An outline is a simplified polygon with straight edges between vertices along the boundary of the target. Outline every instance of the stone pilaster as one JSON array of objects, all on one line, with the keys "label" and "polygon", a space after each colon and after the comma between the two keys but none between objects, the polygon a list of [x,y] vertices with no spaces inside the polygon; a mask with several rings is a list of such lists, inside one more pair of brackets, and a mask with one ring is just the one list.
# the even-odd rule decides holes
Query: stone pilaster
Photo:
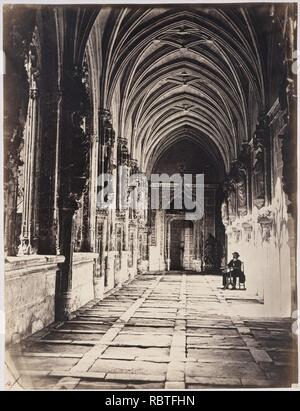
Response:
[{"label": "stone pilaster", "polygon": [[38,189],[39,165],[39,132],[40,126],[39,121],[39,95],[38,80],[39,76],[38,59],[36,44],[32,41],[25,63],[26,70],[28,75],[29,89],[29,99],[26,123],[24,133],[24,167],[23,171],[24,179],[24,188],[22,212],[22,223],[20,241],[18,252],[19,255],[23,255],[36,254],[38,247]]},{"label": "stone pilaster", "polygon": [[63,80],[63,86],[62,125],[61,132],[64,137],[61,141],[60,164],[64,171],[61,176],[59,194],[59,243],[60,251],[65,257],[65,261],[61,271],[61,277],[59,283],[58,291],[57,318],[62,319],[68,318],[71,314],[72,306],[70,300],[72,293],[72,270],[73,260],[74,238],[76,228],[74,222],[74,213],[78,208],[83,194],[87,189],[87,178],[89,170],[90,139],[87,127],[87,118],[89,111],[89,101],[85,84],[85,73],[83,67],[75,66],[71,66],[65,69]]}]

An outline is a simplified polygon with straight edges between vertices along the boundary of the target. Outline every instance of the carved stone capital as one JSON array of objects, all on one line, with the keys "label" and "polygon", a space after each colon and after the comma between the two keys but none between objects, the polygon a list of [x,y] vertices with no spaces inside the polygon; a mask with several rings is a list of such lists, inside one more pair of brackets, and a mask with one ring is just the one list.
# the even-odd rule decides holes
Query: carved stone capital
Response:
[{"label": "carved stone capital", "polygon": [[267,114],[264,113],[260,115],[253,139],[253,147],[255,151],[259,148],[264,148],[267,146],[269,133],[269,118]]},{"label": "carved stone capital", "polygon": [[96,212],[97,216],[102,217],[107,217],[108,215],[108,209],[101,208],[97,208]]},{"label": "carved stone capital", "polygon": [[118,137],[117,140],[117,142],[119,146],[123,146],[127,147],[127,143],[128,143],[126,138],[120,137]]},{"label": "carved stone capital", "polygon": [[116,217],[121,220],[124,220],[126,216],[126,211],[124,210],[117,210],[116,213]]},{"label": "carved stone capital", "polygon": [[92,134],[90,137],[90,139],[92,143],[96,143],[99,142],[99,136],[96,134]]},{"label": "carved stone capital", "polygon": [[132,175],[133,174],[137,174],[139,172],[138,161],[135,159],[130,159],[129,161],[129,165],[131,168]]},{"label": "carved stone capital", "polygon": [[30,93],[29,94],[31,99],[36,100],[38,98],[39,94],[39,90],[37,89],[30,89]]},{"label": "carved stone capital", "polygon": [[257,222],[261,224],[272,224],[273,220],[273,214],[271,210],[269,209],[265,209],[267,210],[264,210],[259,214],[257,218]]},{"label": "carved stone capital", "polygon": [[259,210],[265,205],[265,199],[263,198],[255,198],[257,199],[253,199],[253,205],[257,207],[258,211]]},{"label": "carved stone capital", "polygon": [[101,119],[101,120],[105,121],[109,121],[110,123],[111,119],[111,114],[109,110],[107,109],[102,108],[100,109],[99,110],[99,115]]},{"label": "carved stone capital", "polygon": [[242,228],[246,231],[252,231],[253,229],[253,227],[251,223],[249,222],[243,222],[242,224]]}]

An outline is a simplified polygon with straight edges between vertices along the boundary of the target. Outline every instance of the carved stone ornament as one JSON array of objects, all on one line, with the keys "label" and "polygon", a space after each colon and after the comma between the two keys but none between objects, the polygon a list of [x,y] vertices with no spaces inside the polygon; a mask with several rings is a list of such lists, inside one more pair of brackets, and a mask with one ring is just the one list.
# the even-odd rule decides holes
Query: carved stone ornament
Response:
[{"label": "carved stone ornament", "polygon": [[268,209],[266,210],[258,216],[257,221],[261,226],[262,232],[262,237],[263,241],[268,242],[270,241],[272,231],[273,219],[273,214],[271,210]]},{"label": "carved stone ornament", "polygon": [[131,173],[133,174],[137,174],[139,171],[138,165],[138,161],[135,159],[131,159],[129,163],[129,164],[131,168]]},{"label": "carved stone ornament", "polygon": [[242,227],[245,233],[245,238],[248,243],[251,240],[253,228],[252,224],[248,222],[243,222],[242,225]]},{"label": "carved stone ornament", "polygon": [[236,227],[233,227],[232,229],[234,241],[237,243],[239,242],[241,236],[241,232],[240,228]]},{"label": "carved stone ornament", "polygon": [[259,214],[258,219],[257,217],[257,222],[261,224],[265,224],[272,223],[273,221],[273,214],[271,210],[269,209],[267,209],[265,210]]},{"label": "carved stone ornament", "polygon": [[124,210],[117,210],[116,213],[116,217],[120,220],[124,220],[126,216],[126,211]]},{"label": "carved stone ornament", "polygon": [[247,214],[247,172],[244,164],[239,161],[234,161],[231,172],[232,179],[231,181],[235,188],[237,212],[239,216],[243,216]]},{"label": "carved stone ornament", "polygon": [[97,216],[102,217],[107,217],[108,215],[108,209],[102,208],[97,208],[96,212]]},{"label": "carved stone ornament", "polygon": [[128,151],[127,143],[127,139],[126,139],[119,137],[118,140],[118,165],[123,166],[127,166],[129,165],[130,157]]},{"label": "carved stone ornament", "polygon": [[115,141],[115,133],[113,129],[111,118],[111,114],[109,110],[105,109],[101,109],[100,112],[100,126],[102,137],[101,142],[104,146],[105,145],[112,147]]},{"label": "carved stone ornament", "polygon": [[224,226],[227,226],[229,222],[228,219],[229,219],[228,210],[228,204],[227,199],[224,199],[221,206],[221,211],[222,221]]}]

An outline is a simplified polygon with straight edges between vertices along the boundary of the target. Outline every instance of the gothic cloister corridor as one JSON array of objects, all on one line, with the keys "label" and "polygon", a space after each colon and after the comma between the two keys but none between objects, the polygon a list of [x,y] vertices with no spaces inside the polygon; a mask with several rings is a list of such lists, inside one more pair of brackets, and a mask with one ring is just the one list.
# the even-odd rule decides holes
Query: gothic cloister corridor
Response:
[{"label": "gothic cloister corridor", "polygon": [[[4,182],[3,227],[4,293],[5,341],[8,390],[23,388],[72,389],[139,388],[176,389],[290,387],[298,382],[297,335],[292,325],[298,322],[299,304],[297,261],[298,197],[297,164],[297,57],[298,11],[296,3],[260,3],[115,5],[97,4],[7,4],[3,5],[4,103],[3,122]],[[230,276],[246,286],[245,290],[222,290]]]},{"label": "gothic cloister corridor", "polygon": [[292,336],[290,319],[263,318],[263,305],[253,296],[246,291],[223,291],[220,286],[221,276],[206,275],[184,272],[158,272],[139,276],[101,301],[94,300],[77,311],[73,319],[55,324],[37,333],[11,348],[10,354],[18,371],[11,371],[16,378],[15,387],[42,389],[174,389],[244,388],[290,387],[297,373],[296,336]]}]

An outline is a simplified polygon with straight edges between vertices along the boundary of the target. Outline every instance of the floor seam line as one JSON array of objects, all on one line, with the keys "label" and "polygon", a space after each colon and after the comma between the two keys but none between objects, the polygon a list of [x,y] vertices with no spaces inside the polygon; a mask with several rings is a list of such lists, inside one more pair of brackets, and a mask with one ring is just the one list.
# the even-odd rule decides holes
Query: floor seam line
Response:
[{"label": "floor seam line", "polygon": [[[116,338],[119,333],[125,326],[137,310],[144,302],[151,293],[157,286],[160,282],[164,275],[160,275],[151,286],[147,288],[144,292],[116,321],[107,331],[97,343],[86,353],[83,356],[74,367],[73,367],[68,371],[69,373],[82,372],[86,372],[91,369],[98,356],[104,353],[111,342]],[[105,336],[114,328],[119,329],[117,333],[114,334],[105,344]],[[125,322],[119,322],[123,316],[126,318],[126,314],[130,313],[132,311],[132,307],[136,304],[137,306]],[[64,378],[61,378],[53,389],[62,388]],[[102,352],[97,351],[101,346],[103,347]],[[140,300],[139,304],[136,303]]]}]

